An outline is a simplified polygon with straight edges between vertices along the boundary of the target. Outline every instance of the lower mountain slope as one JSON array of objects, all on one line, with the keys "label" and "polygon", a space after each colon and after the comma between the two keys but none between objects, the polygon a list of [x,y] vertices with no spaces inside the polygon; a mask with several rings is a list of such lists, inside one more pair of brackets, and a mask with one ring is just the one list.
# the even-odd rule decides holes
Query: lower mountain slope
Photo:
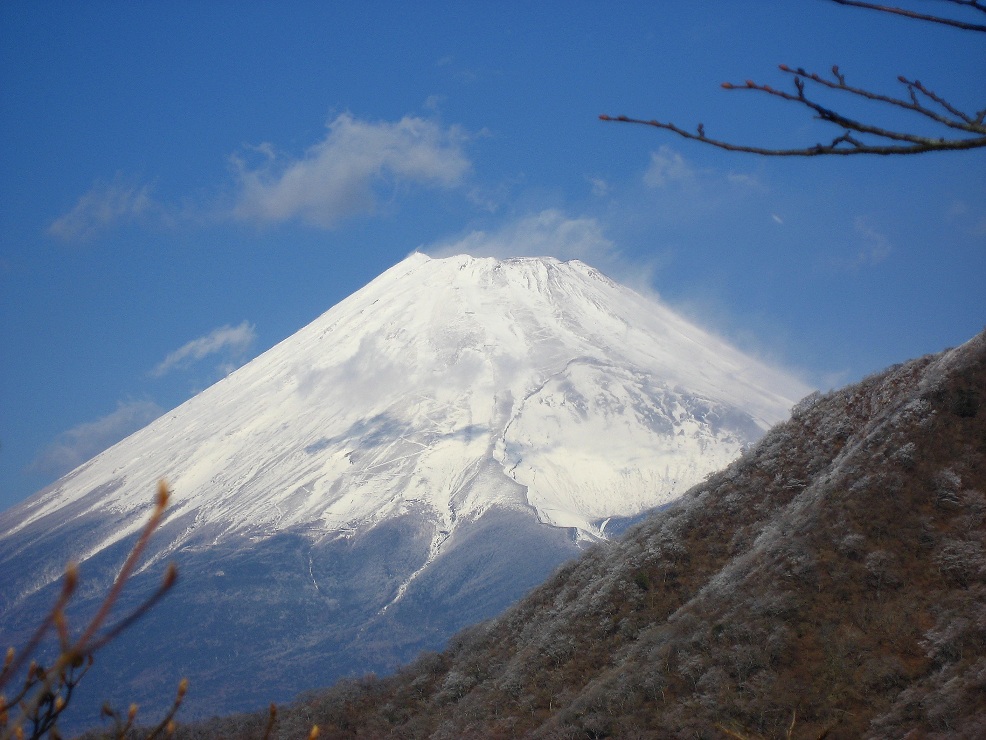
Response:
[{"label": "lower mountain slope", "polygon": [[[596,545],[498,618],[458,634],[445,652],[428,654],[390,678],[349,681],[309,696],[281,712],[278,737],[301,737],[316,722],[323,738],[380,737],[423,738],[779,737],[814,738],[986,737],[986,340],[984,333],[955,349],[902,364],[837,392],[807,398],[751,451],[686,494],[676,506],[633,527],[618,541]],[[247,737],[266,721],[262,716],[241,716],[180,728],[178,738]]]},{"label": "lower mountain slope", "polygon": [[501,260],[460,255],[439,260],[415,253],[241,368],[8,511],[0,512],[0,647],[24,645],[60,591],[65,562],[77,562],[82,586],[71,602],[70,625],[94,615],[144,522],[158,478],[167,477],[173,498],[118,606],[122,614],[154,592],[167,562],[174,562],[181,576],[166,600],[105,649],[73,699],[77,730],[99,724],[101,704],[141,704],[142,717],[165,712],[182,677],[191,683],[182,711],[190,718],[261,708],[345,676],[391,672],[423,651],[440,649],[455,631],[501,612],[589,544],[619,532],[735,458],[779,420],[808,389],[786,373],[766,366],[581,262],[529,257]]}]

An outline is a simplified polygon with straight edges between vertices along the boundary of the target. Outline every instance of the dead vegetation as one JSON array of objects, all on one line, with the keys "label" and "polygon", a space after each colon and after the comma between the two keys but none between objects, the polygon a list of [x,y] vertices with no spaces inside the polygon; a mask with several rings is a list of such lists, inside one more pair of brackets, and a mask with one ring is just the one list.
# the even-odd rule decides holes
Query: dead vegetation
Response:
[{"label": "dead vegetation", "polygon": [[[953,353],[915,360],[825,396],[809,398],[741,460],[694,489],[675,507],[630,530],[622,540],[593,548],[499,618],[458,634],[443,653],[426,655],[391,678],[347,681],[283,708],[273,734],[286,739],[317,723],[324,738],[391,737],[411,738],[794,737],[980,737],[986,735],[986,419],[980,395],[986,386],[986,338],[983,334]],[[234,717],[178,728],[178,738],[259,737],[264,716]]]}]

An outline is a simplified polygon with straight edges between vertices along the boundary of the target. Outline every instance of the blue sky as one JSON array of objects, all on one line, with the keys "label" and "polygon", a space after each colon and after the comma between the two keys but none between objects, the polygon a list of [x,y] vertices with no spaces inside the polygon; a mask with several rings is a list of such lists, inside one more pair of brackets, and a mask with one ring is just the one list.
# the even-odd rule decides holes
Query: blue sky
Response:
[{"label": "blue sky", "polygon": [[[838,134],[780,102],[719,88],[725,80],[788,85],[777,63],[825,72],[836,62],[851,82],[898,95],[897,74],[909,74],[973,113],[986,105],[986,35],[938,28],[818,0],[604,2],[254,2],[82,3],[5,1],[0,10],[0,508],[8,507],[291,334],[409,253],[544,254],[585,260],[621,281],[651,292],[707,328],[825,388],[845,384],[893,363],[964,342],[986,325],[986,151],[897,158],[768,159],[722,152],[650,128],[598,121],[599,113],[667,119],[745,144],[806,145]],[[908,123],[903,112],[880,120]]]}]

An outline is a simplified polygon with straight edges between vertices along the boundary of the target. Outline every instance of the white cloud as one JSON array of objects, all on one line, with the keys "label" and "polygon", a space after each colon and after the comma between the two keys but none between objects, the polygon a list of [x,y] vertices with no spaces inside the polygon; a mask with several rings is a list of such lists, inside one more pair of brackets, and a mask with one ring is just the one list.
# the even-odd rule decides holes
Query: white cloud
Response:
[{"label": "white cloud", "polygon": [[892,252],[892,246],[888,237],[876,229],[865,216],[857,216],[853,222],[853,229],[856,236],[853,249],[855,253],[850,255],[834,255],[825,260],[829,265],[839,270],[854,274],[859,272],[863,267],[872,267],[878,265],[886,260]]},{"label": "white cloud", "polygon": [[969,207],[967,202],[963,200],[957,200],[952,203],[947,212],[948,217],[952,218],[965,215],[969,212]]},{"label": "white cloud", "polygon": [[651,152],[650,164],[644,174],[644,183],[653,188],[663,188],[674,183],[684,183],[694,181],[696,173],[691,165],[678,153],[668,146],[663,145],[655,152]]},{"label": "white cloud", "polygon": [[150,196],[150,186],[128,183],[119,175],[112,183],[97,182],[76,204],[71,210],[58,218],[47,229],[48,234],[67,241],[83,241],[89,239],[119,223],[131,221],[144,215],[152,208],[153,202]]},{"label": "white cloud", "polygon": [[738,187],[760,192],[766,192],[768,189],[759,179],[752,175],[745,173],[730,172],[726,174],[726,179],[729,183]]},{"label": "white cloud", "polygon": [[[222,352],[228,357],[240,357],[254,341],[256,336],[254,327],[245,321],[235,328],[227,325],[217,328],[205,336],[192,340],[170,354],[149,373],[155,377],[160,377],[173,370],[187,367],[193,363],[210,355]],[[236,364],[227,360],[220,364],[220,371],[226,374],[236,368]]]},{"label": "white cloud", "polygon": [[600,177],[587,177],[587,179],[591,185],[592,194],[597,197],[605,197],[609,194],[611,189],[608,181]]},{"label": "white cloud", "polygon": [[640,292],[653,294],[651,279],[655,264],[627,261],[614,242],[605,235],[603,227],[595,217],[570,217],[557,209],[547,209],[538,213],[507,222],[494,231],[474,231],[454,240],[444,241],[420,249],[433,257],[445,257],[460,254],[468,254],[475,257],[494,257],[499,259],[527,256],[551,256],[562,260],[579,259]]},{"label": "white cloud", "polygon": [[569,218],[557,209],[549,209],[508,223],[493,232],[474,231],[456,240],[437,244],[422,250],[434,257],[444,257],[459,254],[467,254],[477,257],[489,256],[499,258],[526,256],[551,256],[561,259],[580,259],[588,262],[612,255],[617,250],[612,241],[606,238],[598,221],[590,217]]},{"label": "white cloud", "polygon": [[360,120],[347,113],[329,122],[327,136],[297,159],[277,155],[268,144],[256,149],[266,157],[264,162],[252,169],[240,155],[232,157],[239,188],[233,215],[239,219],[264,222],[280,222],[295,219],[323,228],[330,228],[344,218],[373,210],[381,184],[414,183],[450,188],[460,184],[471,165],[461,148],[466,136],[456,127],[443,128],[434,121],[408,116],[396,122],[373,122]]},{"label": "white cloud", "polygon": [[28,467],[29,472],[60,476],[75,468],[132,433],[142,428],[162,414],[164,410],[151,401],[132,401],[127,403],[120,403],[115,411],[95,421],[80,424],[58,435],[54,442],[44,448]]},{"label": "white cloud", "polygon": [[874,228],[865,217],[857,217],[854,221],[854,229],[861,238],[863,243],[855,258],[850,262],[849,266],[854,269],[869,265],[875,265],[881,263],[888,257],[892,250],[888,237]]},{"label": "white cloud", "polygon": [[429,110],[438,110],[441,105],[447,100],[447,96],[438,94],[431,94],[425,100],[424,107]]}]

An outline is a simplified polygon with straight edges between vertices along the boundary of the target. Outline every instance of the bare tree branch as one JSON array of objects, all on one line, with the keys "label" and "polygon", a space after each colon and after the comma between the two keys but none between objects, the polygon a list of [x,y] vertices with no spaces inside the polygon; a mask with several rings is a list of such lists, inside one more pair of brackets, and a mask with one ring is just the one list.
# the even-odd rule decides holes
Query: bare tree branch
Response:
[{"label": "bare tree branch", "polygon": [[[13,648],[8,649],[0,675],[0,691],[16,678],[20,670],[53,628],[57,635],[60,650],[52,665],[46,668],[32,659],[26,671],[21,687],[15,691],[12,700],[0,693],[0,740],[28,737],[37,740],[45,736],[58,739],[57,722],[71,700],[74,690],[93,663],[93,654],[148,612],[174,586],[178,571],[170,565],[158,589],[114,625],[103,628],[123,588],[130,578],[153,533],[160,525],[170,494],[166,483],[161,480],[152,513],[95,615],[77,638],[72,639],[65,615],[65,610],[78,585],[78,571],[74,564],[68,565],[60,596],[20,653]],[[173,727],[173,718],[184,696],[188,683],[183,681],[171,710],[151,736]],[[133,724],[136,707],[132,707],[125,725],[117,713],[110,709],[103,711],[117,721],[118,736],[123,737]],[[25,725],[29,725],[29,734],[25,735]]]},{"label": "bare tree branch", "polygon": [[[908,88],[910,100],[904,100],[847,85],[844,76],[839,72],[838,67],[833,67],[833,73],[836,77],[835,81],[826,79],[815,73],[808,73],[803,68],[791,69],[787,64],[782,64],[778,67],[783,72],[794,75],[796,88],[803,93],[803,88],[798,81],[806,79],[814,83],[836,90],[847,92],[873,101],[885,103],[919,113],[945,126],[973,133],[986,133],[981,121],[957,109],[944,99],[922,85],[920,81],[912,81],[902,76],[898,76],[897,80]],[[950,118],[934,111],[921,104],[914,92],[917,91],[940,106],[954,117]],[[729,89],[739,86],[731,85]]]},{"label": "bare tree branch", "polygon": [[[832,66],[831,78],[782,64],[779,70],[793,76],[794,92],[789,92],[748,80],[744,84],[722,83],[726,90],[751,90],[809,108],[817,119],[840,127],[843,132],[829,143],[788,149],[742,145],[707,136],[704,124],[699,123],[693,133],[672,123],[621,116],[600,115],[601,120],[640,124],[670,131],[682,137],[726,150],[770,156],[804,156],[865,154],[888,155],[914,154],[938,151],[956,151],[986,147],[986,108],[973,114],[964,111],[917,80],[900,75],[897,79],[907,90],[907,99],[876,92],[848,84],[838,66]],[[949,136],[925,136],[863,121],[840,112],[811,98],[806,92],[807,85],[815,85],[876,103],[912,112],[950,130]],[[938,16],[920,14],[899,8],[854,0],[831,0],[841,5],[866,8],[970,30],[986,32],[986,25],[971,24]],[[986,13],[986,4],[981,0],[939,0],[945,2]]]},{"label": "bare tree branch", "polygon": [[692,133],[669,122],[665,123],[654,120],[635,119],[625,116],[617,116],[613,117],[603,114],[599,120],[641,124],[672,131],[680,136],[726,150],[772,156],[804,156],[870,154],[885,155],[915,154],[933,151],[962,150],[977,148],[986,146],[986,136],[972,139],[947,140],[941,139],[929,139],[906,145],[867,145],[855,139],[848,130],[828,144],[816,144],[805,148],[779,149],[739,145],[705,136],[704,133]]},{"label": "bare tree branch", "polygon": [[[892,6],[886,6],[858,0],[833,0],[831,1],[841,5],[870,9],[924,21],[938,23],[965,30],[980,31],[986,32],[986,25],[969,23],[956,19],[920,13]],[[982,3],[975,0],[941,0],[945,2],[949,2],[985,12],[986,8]]]}]

